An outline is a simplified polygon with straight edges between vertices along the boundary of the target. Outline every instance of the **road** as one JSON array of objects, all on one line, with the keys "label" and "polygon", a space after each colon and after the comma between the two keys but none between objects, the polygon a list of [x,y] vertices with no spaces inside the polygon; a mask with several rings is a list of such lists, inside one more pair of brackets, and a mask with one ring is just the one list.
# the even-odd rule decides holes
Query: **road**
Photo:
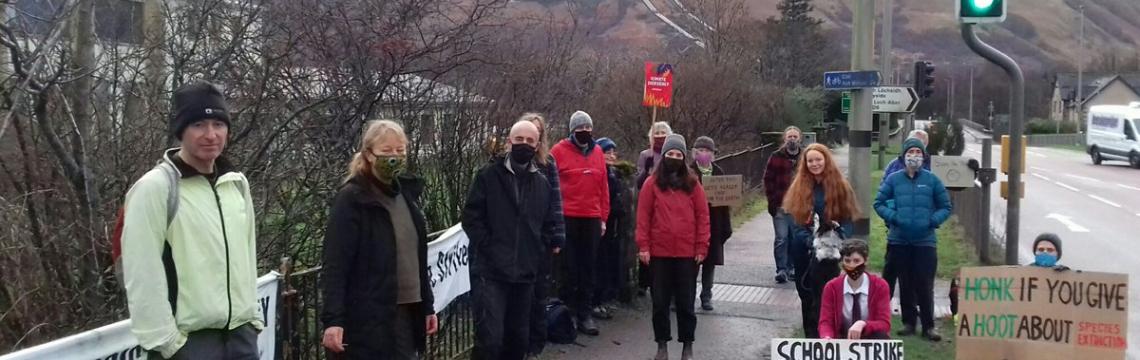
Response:
[{"label": "road", "polygon": [[[1022,264],[1033,262],[1030,250],[1034,236],[1045,231],[1058,234],[1063,241],[1062,263],[1076,270],[1128,273],[1132,284],[1129,295],[1131,304],[1129,316],[1128,359],[1140,359],[1140,303],[1140,287],[1136,286],[1140,276],[1140,170],[1128,168],[1125,163],[1107,162],[1099,166],[1093,165],[1088,155],[1077,151],[1051,148],[1028,148],[1027,153],[1027,169],[1022,178],[1025,184],[1026,196],[1021,203],[1019,251]],[[996,233],[1003,236],[1005,232],[1006,204],[999,194],[1000,188],[995,183],[992,202],[992,223]],[[970,142],[964,155],[981,159],[981,144]],[[994,167],[1000,169],[1000,146],[993,146]],[[999,173],[999,180],[1005,180],[1005,176]]]}]

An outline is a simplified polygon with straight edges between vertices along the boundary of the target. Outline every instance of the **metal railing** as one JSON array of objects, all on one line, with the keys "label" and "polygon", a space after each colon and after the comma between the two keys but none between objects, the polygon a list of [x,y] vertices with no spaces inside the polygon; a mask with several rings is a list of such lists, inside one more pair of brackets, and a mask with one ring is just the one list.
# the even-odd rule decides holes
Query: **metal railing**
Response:
[{"label": "metal railing", "polygon": [[769,143],[753,148],[744,150],[717,158],[716,163],[728,174],[738,174],[743,175],[746,189],[754,188],[762,186],[764,173],[768,158],[777,148],[775,144]]}]

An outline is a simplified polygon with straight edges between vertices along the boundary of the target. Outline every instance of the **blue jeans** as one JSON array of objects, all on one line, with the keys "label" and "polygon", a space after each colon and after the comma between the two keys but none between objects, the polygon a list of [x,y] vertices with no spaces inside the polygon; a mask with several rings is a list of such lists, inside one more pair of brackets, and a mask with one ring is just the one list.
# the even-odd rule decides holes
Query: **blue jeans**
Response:
[{"label": "blue jeans", "polygon": [[777,272],[788,272],[792,271],[793,267],[789,258],[789,242],[791,219],[790,215],[786,213],[783,209],[778,209],[773,219],[773,226],[775,231],[774,254]]}]

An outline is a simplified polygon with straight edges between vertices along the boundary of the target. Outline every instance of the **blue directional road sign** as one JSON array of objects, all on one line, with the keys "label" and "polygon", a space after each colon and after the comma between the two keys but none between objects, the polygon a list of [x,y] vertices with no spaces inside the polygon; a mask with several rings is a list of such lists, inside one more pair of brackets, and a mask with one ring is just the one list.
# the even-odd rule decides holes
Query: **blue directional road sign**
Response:
[{"label": "blue directional road sign", "polygon": [[824,86],[825,90],[844,90],[868,88],[878,87],[880,84],[880,76],[878,71],[841,71],[839,72],[826,72],[824,75]]}]

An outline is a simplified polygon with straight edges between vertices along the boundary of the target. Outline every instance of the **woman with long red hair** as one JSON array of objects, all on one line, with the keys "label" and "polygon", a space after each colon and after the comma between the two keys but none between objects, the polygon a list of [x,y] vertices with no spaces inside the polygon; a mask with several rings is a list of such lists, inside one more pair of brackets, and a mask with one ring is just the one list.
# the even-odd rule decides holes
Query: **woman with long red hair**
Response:
[{"label": "woman with long red hair", "polygon": [[818,323],[823,284],[839,275],[838,259],[831,259],[818,251],[813,243],[817,234],[831,236],[832,232],[842,239],[853,232],[853,220],[860,214],[855,193],[839,169],[829,148],[817,143],[807,147],[797,167],[796,175],[784,198],[782,206],[795,223],[791,226],[789,253],[794,270],[794,278],[801,303],[803,326],[807,338],[819,338]]}]

